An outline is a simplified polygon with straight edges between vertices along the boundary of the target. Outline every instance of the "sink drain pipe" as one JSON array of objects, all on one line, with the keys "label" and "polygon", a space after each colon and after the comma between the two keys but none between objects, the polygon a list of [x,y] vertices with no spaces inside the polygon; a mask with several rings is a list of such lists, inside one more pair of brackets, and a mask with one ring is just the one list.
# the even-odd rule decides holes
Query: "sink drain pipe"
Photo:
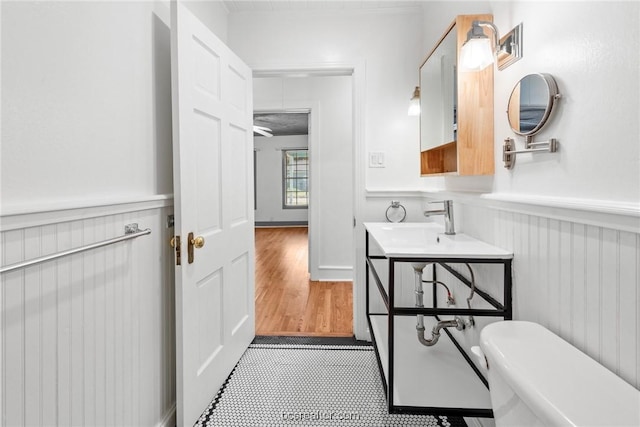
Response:
[{"label": "sink drain pipe", "polygon": [[[457,316],[452,320],[448,320],[438,321],[432,330],[430,339],[425,338],[424,315],[418,314],[416,328],[418,341],[425,346],[432,346],[436,344],[441,336],[440,332],[442,328],[454,327],[458,330],[464,330],[464,321]],[[414,268],[416,308],[424,308],[423,298],[424,294],[422,277],[424,268],[427,264],[415,264],[411,266]]]}]

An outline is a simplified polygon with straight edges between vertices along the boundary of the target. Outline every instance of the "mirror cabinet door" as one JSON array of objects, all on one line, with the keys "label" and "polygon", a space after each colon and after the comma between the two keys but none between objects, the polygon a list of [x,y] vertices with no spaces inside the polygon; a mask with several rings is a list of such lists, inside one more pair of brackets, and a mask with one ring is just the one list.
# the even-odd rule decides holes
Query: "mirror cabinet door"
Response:
[{"label": "mirror cabinet door", "polygon": [[457,140],[457,40],[456,29],[453,25],[450,30],[424,62],[420,69],[420,85],[421,89],[420,98],[421,111],[420,120],[421,152]]},{"label": "mirror cabinet door", "polygon": [[492,21],[493,17],[489,13],[476,15],[458,15],[446,29],[419,69],[420,85],[420,172],[421,176],[431,176],[441,174],[465,176],[470,175],[488,175],[494,173],[493,92],[493,66],[474,72],[460,72],[457,63],[460,49],[474,20]]}]

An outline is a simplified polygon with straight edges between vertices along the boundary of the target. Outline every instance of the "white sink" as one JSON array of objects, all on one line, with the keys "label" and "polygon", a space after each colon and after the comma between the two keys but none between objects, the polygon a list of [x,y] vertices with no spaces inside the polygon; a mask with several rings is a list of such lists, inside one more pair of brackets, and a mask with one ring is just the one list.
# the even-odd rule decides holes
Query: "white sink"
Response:
[{"label": "white sink", "polygon": [[491,259],[508,259],[513,257],[513,253],[478,240],[462,233],[451,235],[444,234],[444,226],[432,223],[365,223],[364,225],[386,257],[395,257],[418,258],[424,257],[437,258],[468,258]]}]

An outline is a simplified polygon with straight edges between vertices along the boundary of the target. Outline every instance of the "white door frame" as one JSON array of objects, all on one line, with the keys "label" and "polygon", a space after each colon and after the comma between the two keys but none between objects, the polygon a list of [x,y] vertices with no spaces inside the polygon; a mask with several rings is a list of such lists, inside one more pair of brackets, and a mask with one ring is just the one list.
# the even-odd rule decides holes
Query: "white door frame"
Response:
[{"label": "white door frame", "polygon": [[[359,60],[354,62],[342,63],[320,63],[316,62],[298,63],[248,63],[255,77],[274,77],[296,75],[321,76],[352,75],[353,96],[352,100],[353,118],[352,138],[353,142],[353,213],[356,223],[354,230],[354,243],[353,312],[353,330],[357,339],[370,340],[370,334],[368,328],[366,317],[364,268],[359,265],[364,266],[364,227],[362,226],[364,209],[366,203],[365,178],[365,137],[364,114],[366,103],[365,95],[366,85],[366,64],[364,60]],[[314,238],[312,234],[315,215],[320,215],[310,206],[309,215],[310,239]],[[311,197],[313,198],[313,188],[311,188]],[[309,257],[313,255],[310,248]],[[310,148],[312,143],[310,138]]]}]

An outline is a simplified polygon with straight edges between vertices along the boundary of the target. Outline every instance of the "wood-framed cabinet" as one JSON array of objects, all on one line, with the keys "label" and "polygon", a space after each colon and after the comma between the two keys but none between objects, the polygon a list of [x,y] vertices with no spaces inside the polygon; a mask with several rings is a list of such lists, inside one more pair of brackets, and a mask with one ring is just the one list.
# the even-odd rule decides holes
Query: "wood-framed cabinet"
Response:
[{"label": "wood-framed cabinet", "polygon": [[423,62],[420,68],[421,110],[420,128],[421,160],[421,176],[446,175],[490,175],[494,173],[494,66],[489,66],[480,71],[462,71],[459,65],[460,51],[474,20],[492,21],[492,14],[480,14],[478,15],[459,15],[449,26],[442,37]]}]

